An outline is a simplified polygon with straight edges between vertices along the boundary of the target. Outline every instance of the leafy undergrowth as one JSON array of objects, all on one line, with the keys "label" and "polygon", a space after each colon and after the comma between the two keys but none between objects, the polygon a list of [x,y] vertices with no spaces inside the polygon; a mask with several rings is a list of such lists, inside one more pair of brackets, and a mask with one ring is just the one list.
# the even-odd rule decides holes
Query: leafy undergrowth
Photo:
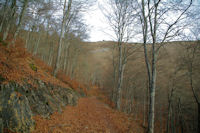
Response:
[{"label": "leafy undergrowth", "polygon": [[62,73],[65,73],[61,71],[59,71],[57,75],[57,78],[64,83],[68,85],[69,85],[70,88],[72,88],[80,94],[83,94],[87,96],[88,95],[88,91],[85,85],[83,84],[82,84],[74,79],[72,79],[68,76]]},{"label": "leafy undergrowth", "polygon": [[39,116],[35,116],[36,124],[36,129],[33,133],[140,133],[144,132],[142,128],[138,124],[133,121],[126,115],[120,112],[114,110],[110,108],[95,97],[89,97],[87,98],[80,98],[77,106],[73,107],[71,106],[67,106],[61,114],[57,113],[57,112],[53,114],[49,120],[43,118]]},{"label": "leafy undergrowth", "polygon": [[38,84],[34,83],[34,79],[38,79],[41,80],[46,83],[50,83],[54,85],[58,85],[64,87],[68,87],[70,86],[66,84],[57,79],[52,76],[51,75],[51,68],[48,66],[43,62],[37,58],[33,56],[28,52],[26,50],[23,46],[23,41],[21,40],[17,40],[14,48],[12,45],[10,48],[7,48],[1,41],[0,44],[0,76],[2,80],[0,82],[3,84],[5,84],[9,82],[15,82],[21,84],[26,83],[24,82],[29,83],[33,86],[37,87],[36,85]]}]

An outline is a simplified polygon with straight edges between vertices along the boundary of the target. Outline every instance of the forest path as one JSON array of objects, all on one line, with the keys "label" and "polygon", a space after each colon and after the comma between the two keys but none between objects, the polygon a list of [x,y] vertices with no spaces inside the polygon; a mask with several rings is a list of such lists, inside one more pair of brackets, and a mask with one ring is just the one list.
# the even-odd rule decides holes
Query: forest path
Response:
[{"label": "forest path", "polygon": [[77,106],[67,106],[61,114],[59,113],[54,113],[51,117],[50,119],[44,119],[39,116],[35,116],[36,124],[36,129],[33,133],[133,133],[137,133],[142,132],[141,127],[137,124],[129,120],[128,116],[123,113],[117,111],[110,108],[95,97],[93,96],[94,97],[90,97],[80,98]]}]

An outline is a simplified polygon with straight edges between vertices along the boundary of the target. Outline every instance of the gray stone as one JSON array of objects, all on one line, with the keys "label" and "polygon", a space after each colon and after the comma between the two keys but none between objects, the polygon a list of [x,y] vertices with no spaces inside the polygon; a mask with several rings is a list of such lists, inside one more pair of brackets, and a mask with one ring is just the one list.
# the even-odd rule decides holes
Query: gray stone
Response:
[{"label": "gray stone", "polygon": [[1,85],[0,90],[0,117],[2,120],[2,128],[6,128],[12,131],[17,132],[30,132],[34,129],[35,123],[33,119],[33,115],[40,115],[45,118],[50,118],[50,116],[54,111],[62,112],[62,107],[68,105],[75,105],[77,104],[78,94],[70,88],[64,88],[57,86],[52,85],[49,83],[44,83],[44,82],[40,80],[34,82],[37,83],[38,87],[36,88],[29,84],[20,85],[13,82],[6,85]]}]

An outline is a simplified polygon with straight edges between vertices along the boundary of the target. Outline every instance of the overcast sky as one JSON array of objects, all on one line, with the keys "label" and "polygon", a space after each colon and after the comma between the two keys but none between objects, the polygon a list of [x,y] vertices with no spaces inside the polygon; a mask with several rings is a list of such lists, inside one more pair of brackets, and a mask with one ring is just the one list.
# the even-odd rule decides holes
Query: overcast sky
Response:
[{"label": "overcast sky", "polygon": [[[106,19],[103,14],[99,6],[100,5],[105,5],[105,0],[97,0],[95,4],[92,6],[88,12],[83,15],[85,15],[84,18],[86,22],[86,23],[89,27],[90,31],[89,34],[90,38],[87,40],[93,42],[97,41],[101,41],[106,40],[106,41],[110,40],[114,40],[113,39],[114,34],[111,29],[110,31],[109,28],[110,27],[106,20]],[[198,5],[200,4],[200,0],[194,0],[193,3],[194,5]]]},{"label": "overcast sky", "polygon": [[103,0],[97,0],[97,1],[90,10],[90,11],[87,12],[84,17],[86,21],[86,23],[89,27],[90,31],[90,36],[89,41],[97,41],[108,40],[112,40],[112,36],[109,34],[114,34],[110,32],[112,31],[110,29],[109,31],[109,26],[102,12],[99,7],[100,4],[104,3]]}]

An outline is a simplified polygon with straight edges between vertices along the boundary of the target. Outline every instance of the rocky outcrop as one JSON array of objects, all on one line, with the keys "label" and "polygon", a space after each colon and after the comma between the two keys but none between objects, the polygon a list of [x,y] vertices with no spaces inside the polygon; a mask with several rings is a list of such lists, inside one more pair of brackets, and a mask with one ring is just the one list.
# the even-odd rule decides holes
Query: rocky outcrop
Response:
[{"label": "rocky outcrop", "polygon": [[28,84],[20,85],[16,83],[9,83],[5,85],[1,85],[0,88],[0,130],[2,130],[2,128],[7,129],[14,132],[23,132],[27,133],[32,131],[34,128],[35,122],[34,124],[33,116],[36,115],[40,115],[44,117],[45,118],[49,118],[52,113],[56,111],[60,112],[62,111],[62,107],[68,105],[74,105],[77,103],[78,95],[70,88],[64,88],[50,84],[45,83],[39,80],[35,81],[37,83],[37,87],[33,87],[32,85]]}]

